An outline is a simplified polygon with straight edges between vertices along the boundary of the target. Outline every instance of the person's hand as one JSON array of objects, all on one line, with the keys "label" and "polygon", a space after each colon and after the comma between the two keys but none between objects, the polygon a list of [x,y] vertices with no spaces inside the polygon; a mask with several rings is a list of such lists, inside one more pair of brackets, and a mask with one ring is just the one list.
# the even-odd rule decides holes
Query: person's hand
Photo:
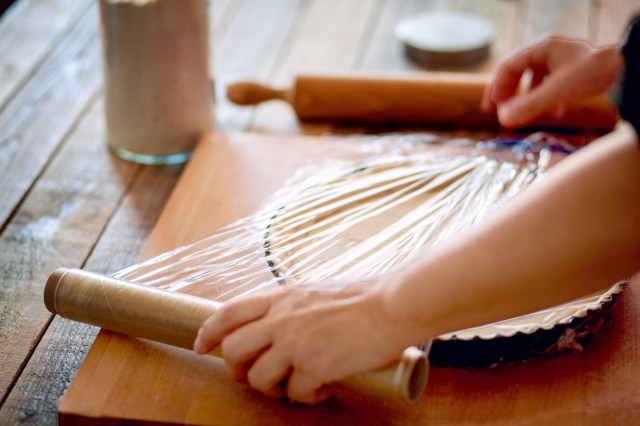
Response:
[{"label": "person's hand", "polygon": [[248,384],[271,397],[278,398],[286,395],[292,400],[308,404],[321,402],[332,395],[332,383],[347,377],[384,366],[396,359],[410,343],[404,341],[401,330],[384,310],[381,287],[383,283],[379,279],[355,284],[341,291],[327,291],[326,286],[298,285],[265,293],[248,296],[228,303],[205,322],[199,332],[194,347],[195,352],[202,354],[207,353],[220,344],[228,370],[234,379]]},{"label": "person's hand", "polygon": [[[492,83],[487,86],[481,105],[486,111],[497,105],[499,122],[506,127],[517,127],[525,125],[543,114],[550,114],[559,118],[569,109],[582,101],[605,93],[617,82],[623,62],[618,46],[594,47],[585,41],[572,39],[560,36],[550,36],[543,41],[517,52],[498,67]],[[530,73],[530,82],[528,87],[519,87],[524,73]]]}]

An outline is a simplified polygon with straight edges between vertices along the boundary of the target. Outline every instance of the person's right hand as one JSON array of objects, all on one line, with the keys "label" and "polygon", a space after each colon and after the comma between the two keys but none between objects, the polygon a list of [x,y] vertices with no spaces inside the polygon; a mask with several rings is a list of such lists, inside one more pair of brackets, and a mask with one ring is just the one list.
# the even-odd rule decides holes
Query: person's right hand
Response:
[{"label": "person's right hand", "polygon": [[[550,114],[561,118],[570,107],[592,97],[604,94],[617,82],[623,62],[619,47],[613,45],[601,47],[594,47],[585,41],[559,36],[551,36],[542,41],[515,53],[500,65],[492,81],[485,90],[482,106],[486,111],[497,106],[499,120],[502,125],[508,127],[519,127],[527,124],[543,114]],[[520,82],[523,76],[528,71],[531,76],[530,84],[522,89]]]},{"label": "person's right hand", "polygon": [[268,396],[278,398],[285,395],[294,401],[309,404],[316,404],[330,397],[335,389],[333,383],[342,379],[381,367],[396,359],[406,347],[420,343],[421,339],[412,340],[417,335],[425,335],[425,341],[430,337],[428,331],[403,320],[402,312],[386,309],[385,288],[396,280],[387,275],[355,282],[337,282],[301,283],[267,292],[252,294],[229,302],[203,323],[193,347],[197,354],[205,354],[220,344],[226,365],[232,377],[238,381],[248,383]]}]

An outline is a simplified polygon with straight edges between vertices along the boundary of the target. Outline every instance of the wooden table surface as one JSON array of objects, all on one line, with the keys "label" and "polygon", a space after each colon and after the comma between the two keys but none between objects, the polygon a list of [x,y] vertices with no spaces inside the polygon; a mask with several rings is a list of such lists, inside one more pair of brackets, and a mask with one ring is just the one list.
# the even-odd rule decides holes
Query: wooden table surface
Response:
[{"label": "wooden table surface", "polygon": [[[128,163],[111,155],[105,145],[97,0],[19,0],[0,19],[0,266],[0,424],[55,424],[57,406],[98,331],[48,314],[42,302],[42,290],[48,274],[58,266],[79,267],[108,274],[135,263],[183,167],[149,167]],[[467,10],[488,17],[496,26],[498,35],[490,58],[485,63],[462,71],[489,72],[507,52],[552,31],[588,38],[597,43],[617,41],[632,11],[640,9],[639,0],[458,0],[212,0],[211,5],[216,82],[218,86],[217,130],[315,134],[360,132],[368,129],[318,125],[300,125],[287,105],[276,102],[250,109],[234,107],[220,98],[226,83],[250,77],[286,87],[294,74],[305,71],[398,71],[418,68],[404,58],[401,47],[392,35],[396,21],[417,11],[439,9]]]}]

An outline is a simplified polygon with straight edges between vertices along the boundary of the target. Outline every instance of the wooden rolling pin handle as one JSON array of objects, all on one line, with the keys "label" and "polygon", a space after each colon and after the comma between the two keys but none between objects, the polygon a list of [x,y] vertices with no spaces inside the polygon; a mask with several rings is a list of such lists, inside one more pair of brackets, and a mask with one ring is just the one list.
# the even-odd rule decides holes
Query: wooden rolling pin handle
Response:
[{"label": "wooden rolling pin handle", "polygon": [[[184,348],[191,349],[201,323],[221,307],[221,303],[185,294],[166,291],[152,287],[136,284],[81,270],[61,268],[53,272],[47,281],[44,292],[44,302],[48,310],[65,318],[93,325],[132,336],[144,338]],[[409,348],[404,351],[399,361],[386,368],[362,374],[339,382],[341,386],[377,396],[407,401],[416,401],[425,389],[428,375],[428,365],[425,353],[416,348]],[[222,356],[217,348],[211,355]]]},{"label": "wooden rolling pin handle", "polygon": [[290,100],[289,91],[276,89],[254,82],[240,82],[232,84],[227,87],[227,98],[232,102],[239,105],[254,105],[271,100],[283,100],[289,102]]}]

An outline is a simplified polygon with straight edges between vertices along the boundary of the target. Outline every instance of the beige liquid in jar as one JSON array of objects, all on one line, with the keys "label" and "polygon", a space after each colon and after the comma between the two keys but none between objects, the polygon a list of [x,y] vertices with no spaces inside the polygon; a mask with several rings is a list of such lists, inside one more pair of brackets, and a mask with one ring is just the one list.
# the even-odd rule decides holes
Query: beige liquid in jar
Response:
[{"label": "beige liquid in jar", "polygon": [[108,142],[111,149],[119,156],[128,160],[146,164],[164,164],[181,163],[188,159],[197,141],[203,133],[213,128],[213,93],[208,67],[207,0],[101,0],[100,5],[105,91],[105,102]]}]

